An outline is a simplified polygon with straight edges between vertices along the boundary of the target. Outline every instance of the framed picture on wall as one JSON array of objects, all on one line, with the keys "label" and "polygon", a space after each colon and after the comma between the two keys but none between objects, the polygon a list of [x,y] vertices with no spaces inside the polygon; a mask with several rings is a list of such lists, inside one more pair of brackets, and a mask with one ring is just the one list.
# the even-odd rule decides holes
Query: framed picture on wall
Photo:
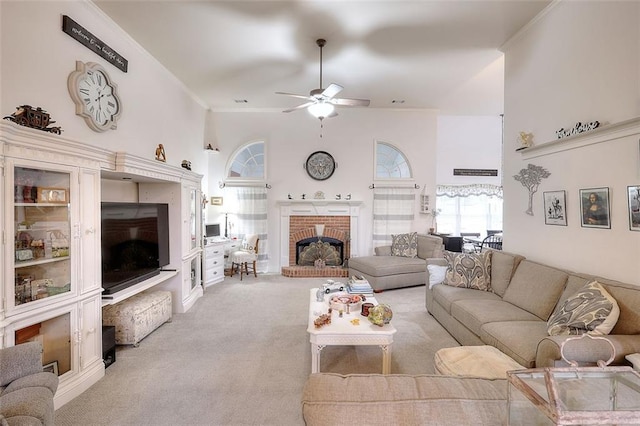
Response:
[{"label": "framed picture on wall", "polygon": [[567,226],[566,203],[566,194],[564,190],[558,191],[543,192],[544,204],[544,208],[545,224],[550,225],[556,225]]},{"label": "framed picture on wall", "polygon": [[582,227],[611,229],[610,214],[609,187],[600,188],[580,189],[581,223]]},{"label": "framed picture on wall", "polygon": [[629,218],[629,222],[630,230],[635,231],[640,231],[640,184],[635,186],[628,186],[628,198]]}]

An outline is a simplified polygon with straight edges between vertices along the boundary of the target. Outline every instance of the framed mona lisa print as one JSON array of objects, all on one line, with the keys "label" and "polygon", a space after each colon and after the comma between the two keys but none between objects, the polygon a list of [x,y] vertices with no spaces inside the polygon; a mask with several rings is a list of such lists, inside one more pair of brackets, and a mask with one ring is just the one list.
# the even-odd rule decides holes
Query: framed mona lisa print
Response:
[{"label": "framed mona lisa print", "polygon": [[581,189],[580,192],[581,214],[581,223],[582,227],[611,229],[610,212],[609,187],[600,188]]}]

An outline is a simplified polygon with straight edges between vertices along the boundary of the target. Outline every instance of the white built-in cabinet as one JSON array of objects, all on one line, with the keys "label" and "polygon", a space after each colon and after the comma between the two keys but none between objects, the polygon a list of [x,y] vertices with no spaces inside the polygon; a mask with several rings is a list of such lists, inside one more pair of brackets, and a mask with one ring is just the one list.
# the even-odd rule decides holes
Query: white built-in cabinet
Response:
[{"label": "white built-in cabinet", "polygon": [[[94,147],[53,134],[21,126],[6,120],[0,120],[0,196],[3,202],[0,206],[0,222],[2,226],[0,253],[2,280],[0,287],[0,349],[34,339],[43,343],[43,366],[58,373],[60,382],[54,401],[57,408],[79,395],[105,375],[105,368],[102,359],[102,306],[120,301],[146,289],[166,289],[172,291],[173,312],[186,312],[204,292],[201,284],[202,242],[201,174],[157,161]],[[170,249],[170,265],[159,275],[108,298],[103,298],[101,283],[100,220],[101,183],[105,180],[125,180],[137,185],[139,202],[169,203]]]},{"label": "white built-in cabinet", "polygon": [[104,375],[101,347],[101,308],[99,211],[101,162],[96,152],[86,152],[81,145],[57,136],[7,123],[0,123],[0,162],[2,166],[2,239],[1,254],[3,284],[0,290],[0,346],[5,347],[29,341],[40,341],[43,346],[42,362],[49,370],[58,372],[60,383],[54,402],[59,407],[81,393]]}]

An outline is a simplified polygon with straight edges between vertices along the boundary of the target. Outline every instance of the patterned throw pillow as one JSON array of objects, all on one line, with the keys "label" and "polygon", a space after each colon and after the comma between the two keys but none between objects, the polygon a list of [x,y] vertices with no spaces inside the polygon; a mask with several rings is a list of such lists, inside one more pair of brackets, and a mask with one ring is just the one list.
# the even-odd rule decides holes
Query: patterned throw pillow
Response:
[{"label": "patterned throw pillow", "polygon": [[604,288],[599,282],[593,281],[588,283],[565,301],[562,305],[558,306],[551,316],[548,321],[548,335],[578,335],[586,333],[597,335],[608,335],[617,322],[620,312],[617,302]]},{"label": "patterned throw pillow", "polygon": [[458,253],[445,251],[444,257],[447,261],[447,269],[443,283],[451,286],[468,288],[486,291],[490,291],[491,273],[491,251],[478,254],[474,253]]},{"label": "patterned throw pillow", "polygon": [[408,257],[413,258],[417,257],[417,232],[402,234],[392,235],[391,255],[393,256]]}]

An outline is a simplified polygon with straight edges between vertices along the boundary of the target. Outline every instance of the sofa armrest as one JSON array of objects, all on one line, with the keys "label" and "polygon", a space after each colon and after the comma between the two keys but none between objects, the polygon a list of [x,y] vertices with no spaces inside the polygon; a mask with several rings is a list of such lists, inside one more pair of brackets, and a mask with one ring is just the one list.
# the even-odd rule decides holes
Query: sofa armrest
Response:
[{"label": "sofa armrest", "polygon": [[29,342],[2,349],[0,349],[0,386],[4,387],[16,379],[43,371],[42,360],[42,345],[38,342]]},{"label": "sofa armrest", "polygon": [[380,256],[391,256],[391,245],[387,245],[389,246],[383,246],[377,247],[373,250],[375,250],[375,255]]},{"label": "sofa armrest", "polygon": [[[590,339],[572,341],[570,351],[565,348],[565,352],[568,358],[579,363],[594,363],[599,360],[607,361],[610,356],[610,347],[606,347],[602,345],[594,345]],[[553,367],[556,366],[566,366],[560,355],[560,347],[565,340],[574,336],[561,335],[563,336],[550,336],[543,339],[538,343],[535,368]],[[640,335],[609,335],[601,337],[607,338],[613,345],[615,349],[615,357],[611,365],[627,365],[628,363],[625,359],[626,355],[640,352]]]},{"label": "sofa armrest", "polygon": [[447,261],[443,258],[438,257],[436,258],[430,258],[426,259],[426,264],[427,264],[425,281],[426,285],[425,297],[425,305],[428,311],[430,309],[432,302],[432,296],[430,282],[430,275],[428,266],[431,265],[447,266]]}]

